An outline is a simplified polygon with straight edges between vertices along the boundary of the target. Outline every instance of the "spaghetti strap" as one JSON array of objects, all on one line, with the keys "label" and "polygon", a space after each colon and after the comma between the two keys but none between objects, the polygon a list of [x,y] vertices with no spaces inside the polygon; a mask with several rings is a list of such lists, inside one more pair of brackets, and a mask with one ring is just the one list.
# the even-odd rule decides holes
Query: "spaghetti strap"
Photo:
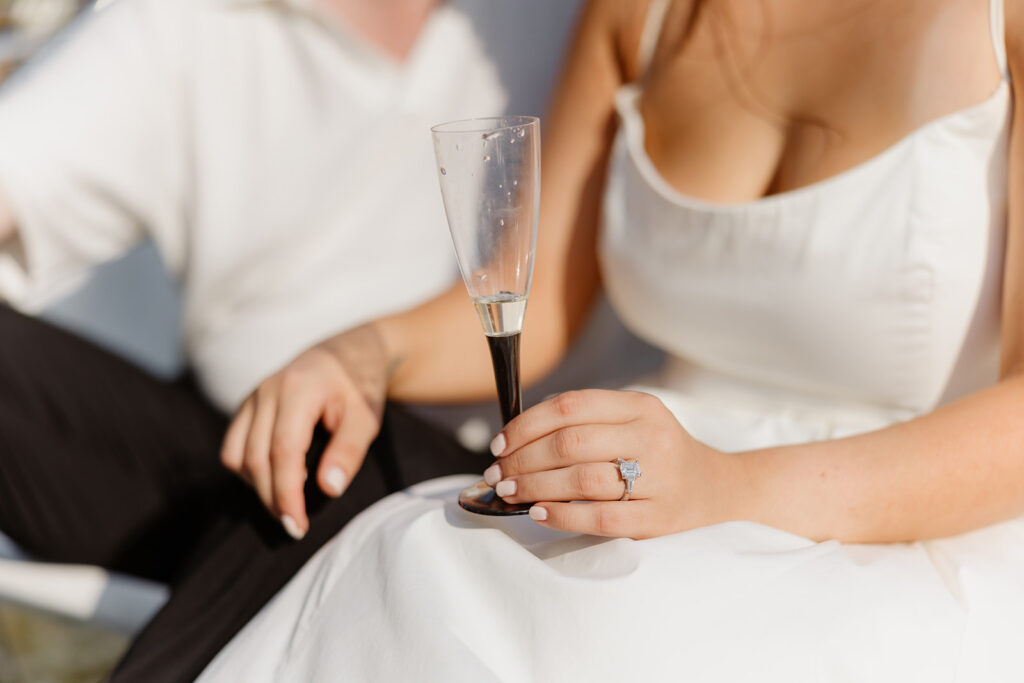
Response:
[{"label": "spaghetti strap", "polygon": [[1008,69],[1004,22],[1004,0],[990,0],[990,23],[992,44],[1000,71],[1004,78],[1008,76]]},{"label": "spaghetti strap", "polygon": [[639,67],[638,71],[642,80],[646,75],[655,51],[662,28],[671,0],[652,0],[648,10],[640,40],[638,54],[639,58],[638,63]]}]

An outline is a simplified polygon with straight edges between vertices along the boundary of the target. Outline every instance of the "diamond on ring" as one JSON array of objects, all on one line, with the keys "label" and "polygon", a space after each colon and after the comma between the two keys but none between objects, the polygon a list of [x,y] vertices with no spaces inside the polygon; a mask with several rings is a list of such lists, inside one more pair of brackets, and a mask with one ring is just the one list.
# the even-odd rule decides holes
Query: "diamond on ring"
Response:
[{"label": "diamond on ring", "polygon": [[635,480],[643,476],[638,460],[625,460],[621,457],[617,459],[620,474],[625,484],[625,491],[621,500],[628,500],[633,490]]}]

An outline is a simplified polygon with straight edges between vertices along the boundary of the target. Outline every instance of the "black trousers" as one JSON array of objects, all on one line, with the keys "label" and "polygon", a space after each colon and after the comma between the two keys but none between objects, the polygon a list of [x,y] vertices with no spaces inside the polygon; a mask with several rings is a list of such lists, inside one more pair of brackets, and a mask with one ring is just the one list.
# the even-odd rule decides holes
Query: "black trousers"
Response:
[{"label": "black trousers", "polygon": [[[173,588],[170,600],[134,641],[110,680],[156,682],[193,680],[223,647],[320,547],[360,511],[387,494],[431,477],[482,470],[486,460],[464,449],[446,435],[395,406],[387,407],[381,433],[345,494],[337,501],[322,495],[311,476],[305,488],[311,523],[307,537],[297,542],[288,537],[251,490],[220,466],[218,452],[228,418],[210,405],[189,381],[163,382],[79,338],[0,305],[0,529],[38,557],[55,561],[93,564],[165,582]],[[312,472],[329,435],[319,428],[307,458]]]}]

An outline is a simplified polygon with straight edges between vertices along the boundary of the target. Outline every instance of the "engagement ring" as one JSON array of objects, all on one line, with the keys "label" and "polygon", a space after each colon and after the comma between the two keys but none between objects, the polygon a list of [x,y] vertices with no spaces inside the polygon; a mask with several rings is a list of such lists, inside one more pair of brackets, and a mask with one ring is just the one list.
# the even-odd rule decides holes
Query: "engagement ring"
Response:
[{"label": "engagement ring", "polygon": [[625,484],[625,491],[620,500],[624,501],[628,501],[632,493],[635,480],[643,476],[638,460],[625,460],[621,457],[617,459],[620,474]]}]

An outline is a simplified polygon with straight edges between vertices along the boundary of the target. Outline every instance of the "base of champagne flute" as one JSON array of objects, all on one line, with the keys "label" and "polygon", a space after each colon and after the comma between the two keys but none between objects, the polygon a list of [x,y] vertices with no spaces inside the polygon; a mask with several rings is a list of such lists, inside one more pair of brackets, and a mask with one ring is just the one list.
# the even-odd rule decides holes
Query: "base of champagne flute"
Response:
[{"label": "base of champagne flute", "polygon": [[478,514],[497,516],[507,516],[527,514],[532,504],[515,504],[507,503],[496,494],[494,489],[481,480],[481,481],[461,491],[458,500],[460,506],[468,511]]}]

